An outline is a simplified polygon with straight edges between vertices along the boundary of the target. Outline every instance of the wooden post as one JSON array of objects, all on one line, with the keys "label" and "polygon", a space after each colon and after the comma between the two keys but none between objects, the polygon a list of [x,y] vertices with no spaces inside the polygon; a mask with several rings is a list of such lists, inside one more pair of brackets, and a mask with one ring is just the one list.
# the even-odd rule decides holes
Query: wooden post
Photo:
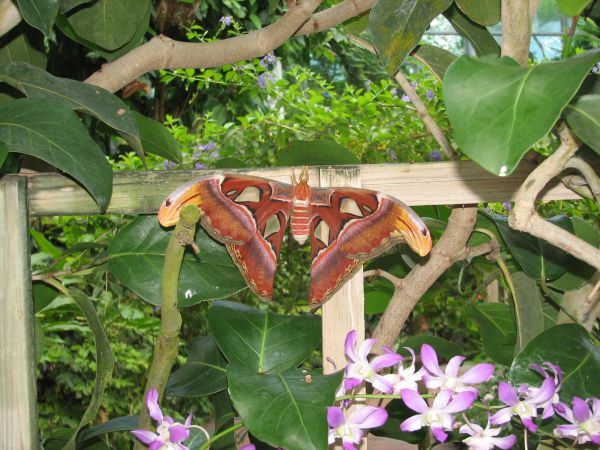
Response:
[{"label": "wooden post", "polygon": [[[345,339],[349,331],[356,330],[357,334],[357,343],[360,344],[364,340],[365,334],[364,305],[363,274],[362,268],[322,306],[323,371],[326,375],[344,368],[346,364],[344,345]],[[320,187],[361,187],[361,177],[360,168],[338,168],[336,169],[320,169]],[[364,440],[359,450],[367,450],[366,440]],[[334,446],[336,450],[342,446]]]},{"label": "wooden post", "polygon": [[35,376],[34,332],[31,287],[29,234],[27,207],[27,181],[24,177],[14,176],[6,176],[0,182],[0,449],[31,450],[40,448],[38,433]]}]

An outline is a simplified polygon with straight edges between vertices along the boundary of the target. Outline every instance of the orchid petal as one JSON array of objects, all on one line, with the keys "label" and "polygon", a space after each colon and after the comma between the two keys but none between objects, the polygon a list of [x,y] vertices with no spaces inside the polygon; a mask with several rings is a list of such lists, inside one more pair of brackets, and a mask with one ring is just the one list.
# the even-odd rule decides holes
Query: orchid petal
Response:
[{"label": "orchid petal", "polygon": [[238,450],[256,450],[256,449],[255,445],[251,444],[248,444],[243,446]]},{"label": "orchid petal", "polygon": [[482,383],[488,380],[493,374],[495,367],[493,364],[483,363],[474,366],[466,372],[459,378],[462,383],[469,384],[475,384]]},{"label": "orchid petal", "polygon": [[358,358],[355,351],[356,343],[356,330],[351,330],[346,337],[345,342],[345,352],[348,360],[356,362]]},{"label": "orchid petal", "polygon": [[469,408],[473,403],[478,395],[470,391],[465,391],[459,393],[455,395],[451,401],[444,410],[445,412],[450,413],[454,413],[463,411]]},{"label": "orchid petal", "polygon": [[362,407],[358,407],[350,416],[347,421],[348,425],[355,425],[359,428],[363,429],[379,427],[385,423],[388,417],[387,411],[383,408],[371,406],[364,406]]},{"label": "orchid petal", "polygon": [[600,445],[600,434],[596,434],[591,436],[591,439],[594,444]]},{"label": "orchid petal", "polygon": [[465,357],[461,356],[455,356],[450,359],[450,360],[446,366],[445,374],[448,376],[455,377],[457,376],[460,366],[465,359]]},{"label": "orchid petal", "polygon": [[416,392],[408,389],[404,389],[400,392],[403,401],[409,408],[420,413],[424,413],[430,409],[424,399]]},{"label": "orchid petal", "polygon": [[164,442],[160,440],[154,440],[149,446],[148,450],[159,450],[163,448]]},{"label": "orchid petal", "polygon": [[522,417],[521,419],[523,424],[530,432],[535,433],[537,432],[537,429],[538,427],[531,418],[524,418]]},{"label": "orchid petal", "polygon": [[540,404],[545,402],[549,400],[553,397],[556,392],[556,388],[554,380],[551,378],[546,378],[539,389],[535,395],[531,400],[536,403]]},{"label": "orchid petal", "polygon": [[505,382],[500,382],[498,389],[498,396],[500,400],[504,403],[508,405],[513,406],[519,402],[518,397],[515,389],[509,384]]},{"label": "orchid petal", "polygon": [[402,431],[409,432],[415,431],[423,427],[423,419],[422,415],[417,415],[409,417],[400,424],[400,428]]},{"label": "orchid petal", "polygon": [[382,355],[376,357],[371,361],[370,365],[374,371],[384,368],[390,367],[402,362],[403,358],[401,355],[394,353],[390,353]]},{"label": "orchid petal", "polygon": [[440,442],[445,442],[448,436],[447,433],[444,432],[442,428],[436,427],[431,427],[431,431],[436,440]]},{"label": "orchid petal", "polygon": [[358,386],[362,383],[362,379],[356,378],[345,378],[343,384],[345,391],[349,391],[353,389],[354,387]]},{"label": "orchid petal", "polygon": [[576,418],[578,422],[583,422],[587,421],[590,417],[590,411],[587,402],[580,398],[575,396],[572,400],[573,408],[573,414],[575,418]]},{"label": "orchid petal", "polygon": [[461,434],[468,434],[472,436],[476,434],[482,433],[484,431],[482,427],[477,424],[473,423],[468,423],[463,425],[462,425],[459,430],[460,435]]},{"label": "orchid petal", "polygon": [[335,428],[339,427],[344,423],[345,419],[343,411],[337,407],[327,407],[327,421],[330,427]]},{"label": "orchid petal", "polygon": [[148,393],[146,399],[146,404],[150,417],[159,422],[163,422],[163,415],[161,410],[158,404],[158,392],[156,388],[152,388]]},{"label": "orchid petal", "polygon": [[159,437],[154,432],[147,430],[139,429],[137,430],[132,430],[131,432],[137,439],[146,444],[149,444]]},{"label": "orchid petal", "polygon": [[423,366],[431,373],[435,375],[444,375],[439,365],[437,355],[435,351],[431,346],[427,344],[423,344],[421,348],[421,358]]},{"label": "orchid petal", "polygon": [[353,442],[349,440],[345,439],[343,439],[342,444],[343,450],[357,450]]},{"label": "orchid petal", "polygon": [[445,389],[441,391],[440,391],[434,399],[432,405],[433,409],[437,410],[441,410],[445,408],[448,404],[453,393],[453,391],[449,389]]},{"label": "orchid petal", "polygon": [[371,349],[376,342],[376,340],[374,339],[365,339],[361,344],[358,353],[358,358],[364,360],[366,360],[371,350]]},{"label": "orchid petal", "polygon": [[175,425],[168,428],[170,437],[170,441],[174,443],[178,443],[183,441],[188,438],[190,433],[188,429],[187,429],[182,425]]},{"label": "orchid petal", "polygon": [[493,438],[493,442],[495,446],[500,448],[504,450],[506,450],[514,447],[515,444],[517,439],[516,436],[511,434],[507,436],[498,438]]},{"label": "orchid petal", "polygon": [[383,376],[379,375],[375,375],[373,378],[372,383],[373,387],[383,393],[387,394],[391,394],[393,391],[393,384],[389,383],[391,382]]},{"label": "orchid petal", "polygon": [[193,415],[191,412],[186,418],[184,425],[189,426],[192,424]]},{"label": "orchid petal", "polygon": [[506,423],[510,421],[512,416],[511,407],[506,407],[508,408],[503,408],[498,411],[493,415],[489,418],[489,423],[493,425],[500,425]]}]

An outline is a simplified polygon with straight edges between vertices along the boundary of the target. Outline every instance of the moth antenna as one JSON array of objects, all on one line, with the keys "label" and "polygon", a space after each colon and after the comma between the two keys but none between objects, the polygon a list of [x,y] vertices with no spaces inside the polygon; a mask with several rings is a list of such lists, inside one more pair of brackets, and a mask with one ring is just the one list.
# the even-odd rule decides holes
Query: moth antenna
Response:
[{"label": "moth antenna", "polygon": [[292,182],[292,185],[295,185],[299,183],[297,182],[294,168],[292,168],[292,174],[291,178]]},{"label": "moth antenna", "polygon": [[303,181],[308,182],[309,178],[308,166],[303,166],[300,177],[301,181]]}]

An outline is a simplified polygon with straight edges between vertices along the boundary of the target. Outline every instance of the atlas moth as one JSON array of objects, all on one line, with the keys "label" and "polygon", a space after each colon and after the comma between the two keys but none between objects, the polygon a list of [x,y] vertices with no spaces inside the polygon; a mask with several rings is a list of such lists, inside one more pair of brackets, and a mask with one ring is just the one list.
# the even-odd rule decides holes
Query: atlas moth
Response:
[{"label": "atlas moth", "polygon": [[271,299],[277,262],[282,242],[289,221],[293,238],[301,245],[310,240],[312,261],[310,275],[309,303],[314,306],[323,303],[357,271],[365,260],[375,257],[400,242],[406,242],[420,257],[430,253],[432,245],[430,233],[424,223],[411,208],[395,198],[375,191],[355,188],[312,188],[308,183],[308,170],[304,167],[298,179],[292,174],[292,185],[258,177],[233,174],[212,175],[192,181],[180,187],[166,198],[159,209],[158,218],[161,225],[168,227],[177,224],[180,209],[187,204],[195,204],[201,211],[201,225],[215,239],[223,243],[244,277],[250,289],[263,299]]}]

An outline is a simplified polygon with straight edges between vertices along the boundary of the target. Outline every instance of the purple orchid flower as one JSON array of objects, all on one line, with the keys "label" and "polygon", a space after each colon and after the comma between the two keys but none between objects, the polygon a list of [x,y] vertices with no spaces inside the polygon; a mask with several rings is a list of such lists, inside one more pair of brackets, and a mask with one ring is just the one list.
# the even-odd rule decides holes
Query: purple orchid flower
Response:
[{"label": "purple orchid flower", "polygon": [[591,397],[585,400],[578,397],[573,397],[572,402],[573,407],[571,410],[566,404],[562,403],[555,406],[556,412],[571,424],[558,425],[554,431],[555,435],[562,437],[570,438],[574,440],[574,445],[582,444],[590,442],[600,446],[600,399]]},{"label": "purple orchid flower", "polygon": [[[558,366],[549,362],[545,362],[540,365],[538,364],[532,364],[530,368],[542,375],[544,379],[552,377],[555,384],[555,391],[553,396],[546,402],[538,406],[543,409],[541,419],[546,419],[554,415],[555,409],[555,405],[559,405],[560,401],[558,393],[562,386],[563,377],[561,368]],[[531,392],[530,395],[535,395],[537,388],[530,388]]]},{"label": "purple orchid flower", "polygon": [[423,375],[423,379],[428,389],[449,389],[455,392],[471,391],[478,394],[477,388],[466,386],[485,382],[493,375],[494,369],[494,365],[486,363],[478,364],[468,370],[463,375],[458,376],[459,367],[466,358],[462,356],[455,356],[451,358],[446,367],[445,372],[440,368],[435,350],[429,344],[423,344],[421,348],[421,357],[423,365],[428,373]]},{"label": "purple orchid flower", "polygon": [[448,436],[443,430],[452,430],[454,421],[453,413],[461,412],[469,408],[476,399],[477,394],[471,391],[465,391],[458,393],[453,393],[453,391],[446,389],[439,392],[433,401],[432,406],[429,406],[423,398],[416,391],[405,389],[401,391],[402,399],[407,406],[420,414],[412,416],[402,422],[400,428],[402,431],[409,432],[415,431],[425,426],[430,426],[432,434],[440,442],[444,442]]},{"label": "purple orchid flower", "polygon": [[501,428],[491,428],[489,421],[484,430],[480,425],[472,423],[468,423],[461,426],[458,433],[471,435],[462,441],[468,446],[470,450],[490,450],[496,447],[506,450],[512,448],[516,442],[516,436],[512,434],[504,437],[497,437],[501,430]]},{"label": "purple orchid flower", "polygon": [[532,419],[537,417],[537,409],[544,404],[554,396],[556,390],[554,380],[549,377],[545,379],[540,388],[532,389],[525,385],[521,386],[518,391],[508,383],[500,382],[498,390],[498,396],[500,400],[509,406],[498,411],[490,418],[491,425],[498,425],[506,423],[510,421],[513,415],[518,415],[526,428],[534,434],[537,430],[537,426]]},{"label": "purple orchid flower", "polygon": [[383,408],[371,406],[358,406],[350,415],[346,420],[342,409],[337,407],[328,407],[327,414],[327,420],[330,427],[328,438],[329,444],[333,444],[338,438],[342,438],[342,445],[344,450],[356,450],[362,439],[366,430],[372,428],[378,427],[384,424],[388,417],[387,411]]},{"label": "purple orchid flower", "polygon": [[410,366],[404,368],[403,364],[398,364],[397,372],[382,376],[393,386],[392,394],[399,394],[403,389],[407,389],[415,391],[418,391],[417,381],[423,380],[422,379],[426,369],[422,368],[415,372],[415,361],[416,359],[414,351],[410,348],[406,347],[404,348],[412,354],[412,360]]},{"label": "purple orchid flower", "polygon": [[162,449],[177,450],[188,450],[188,448],[181,443],[189,437],[192,418],[191,414],[187,417],[184,424],[177,423],[170,416],[164,416],[158,404],[158,393],[157,389],[153,388],[148,392],[146,399],[146,404],[150,417],[154,419],[157,423],[157,433],[151,431],[140,429],[130,431],[134,436],[142,442],[149,445],[148,450],[158,450]]},{"label": "purple orchid flower", "polygon": [[256,450],[256,448],[254,444],[247,444],[243,446],[238,450]]},{"label": "purple orchid flower", "polygon": [[376,339],[367,339],[362,342],[358,351],[356,351],[356,331],[352,330],[348,334],[345,341],[345,351],[348,363],[345,369],[345,373],[343,387],[346,392],[351,390],[366,380],[372,384],[374,388],[384,393],[391,393],[394,387],[381,375],[377,374],[379,370],[396,365],[402,361],[403,357],[397,354],[388,348],[383,347],[384,354],[373,358],[370,363],[367,358]]}]

